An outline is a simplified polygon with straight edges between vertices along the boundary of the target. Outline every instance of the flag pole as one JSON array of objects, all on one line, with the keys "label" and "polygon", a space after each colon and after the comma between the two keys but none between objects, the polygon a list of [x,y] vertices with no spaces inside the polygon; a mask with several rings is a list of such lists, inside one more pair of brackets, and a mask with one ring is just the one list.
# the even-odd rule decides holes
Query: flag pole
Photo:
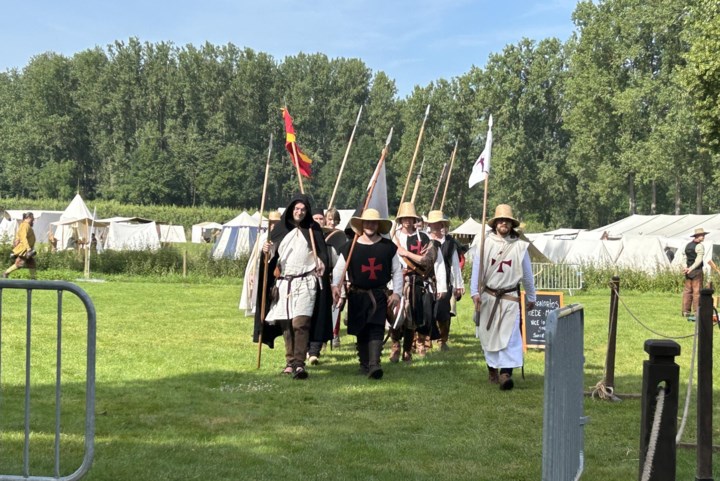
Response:
[{"label": "flag pole", "polygon": [[442,169],[441,174],[438,180],[432,202],[430,207],[430,211],[434,210],[435,203],[437,199],[437,197],[442,180],[445,175],[448,164],[445,162]]},{"label": "flag pole", "polygon": [[425,114],[417,140],[415,149],[407,175],[405,184],[400,202],[401,204],[404,202],[409,184],[410,179],[414,166],[415,161],[417,156],[424,131],[426,122],[429,114],[430,108],[430,104],[428,104],[426,110]]},{"label": "flag pole", "polygon": [[[263,252],[264,273],[261,297],[260,326],[258,341],[257,370],[261,365],[262,341],[262,329],[265,319],[265,312],[269,256]],[[258,234],[262,227],[263,214],[265,206],[267,187],[268,183],[270,162],[273,142],[273,135],[271,132],[270,137],[264,177],[263,190],[261,200]],[[259,255],[258,251],[259,247],[259,242],[255,242],[255,247],[254,264],[252,268],[253,277],[257,271],[257,262]],[[268,239],[269,237],[269,220],[268,222]]]},{"label": "flag pole", "polygon": [[443,194],[440,206],[440,210],[443,211],[444,205],[449,184],[451,173],[453,169],[455,159],[458,147],[459,139],[456,139],[455,147],[451,156],[451,160],[449,169],[447,173],[447,176]]},{"label": "flag pole", "polygon": [[416,196],[418,192],[425,160],[425,156],[423,156],[423,157],[420,168],[417,174],[413,191],[410,202],[414,204],[415,204]]},{"label": "flag pole", "polygon": [[328,205],[328,210],[334,206],[334,202],[340,180],[342,176],[344,169],[349,153],[355,134],[362,112],[364,106],[361,105],[349,140],[339,172],[336,181],[332,195]]},{"label": "flag pole", "polygon": [[[379,175],[380,170],[388,152],[393,133],[393,127],[391,127],[390,131],[378,162],[370,184],[361,214],[367,209]],[[351,258],[359,236],[356,232],[349,250],[344,269],[337,286],[339,289],[344,281],[349,264]]]}]

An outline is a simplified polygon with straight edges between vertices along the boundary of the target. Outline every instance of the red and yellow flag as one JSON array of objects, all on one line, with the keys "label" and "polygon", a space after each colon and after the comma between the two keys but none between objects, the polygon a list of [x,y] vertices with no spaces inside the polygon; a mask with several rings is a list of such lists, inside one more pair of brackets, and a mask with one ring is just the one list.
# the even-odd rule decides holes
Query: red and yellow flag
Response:
[{"label": "red and yellow flag", "polygon": [[300,173],[302,175],[309,178],[311,175],[311,166],[312,160],[305,154],[301,150],[297,144],[292,118],[286,108],[282,108],[285,125],[286,135],[286,148],[290,155],[294,166],[298,164]]}]

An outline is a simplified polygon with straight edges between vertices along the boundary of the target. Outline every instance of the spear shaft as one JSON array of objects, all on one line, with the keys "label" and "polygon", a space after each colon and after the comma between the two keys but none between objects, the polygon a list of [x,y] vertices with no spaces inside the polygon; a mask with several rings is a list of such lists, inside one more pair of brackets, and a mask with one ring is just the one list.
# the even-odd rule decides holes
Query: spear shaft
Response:
[{"label": "spear shaft", "polygon": [[404,202],[409,184],[410,179],[419,150],[420,145],[423,135],[427,119],[429,115],[430,107],[428,103],[425,114],[418,137],[416,144],[414,153],[411,161],[402,195],[400,202],[401,204]]},{"label": "spear shaft", "polygon": [[328,205],[328,209],[333,207],[335,198],[337,191],[344,169],[355,134],[362,112],[364,106],[361,105],[349,140],[339,172],[336,181],[332,195]]},{"label": "spear shaft", "polygon": [[447,173],[447,176],[443,194],[439,210],[443,210],[447,192],[449,184],[451,173],[453,168],[456,155],[458,147],[459,139],[456,139],[455,147],[451,156],[451,160],[449,169]]}]

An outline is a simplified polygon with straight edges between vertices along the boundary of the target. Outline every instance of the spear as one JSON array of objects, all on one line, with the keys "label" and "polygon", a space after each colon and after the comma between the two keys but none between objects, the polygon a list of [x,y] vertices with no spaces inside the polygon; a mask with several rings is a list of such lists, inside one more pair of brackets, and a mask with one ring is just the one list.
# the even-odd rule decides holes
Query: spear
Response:
[{"label": "spear", "polygon": [[423,157],[420,168],[417,174],[413,191],[410,202],[414,204],[415,204],[416,196],[419,189],[420,182],[425,161],[425,157]]},{"label": "spear", "polygon": [[[268,272],[269,258],[269,254],[264,254],[264,272],[261,296],[260,327],[258,339],[258,344],[257,367],[259,370],[261,363],[262,341],[262,329],[265,319],[265,314]],[[263,215],[265,204],[269,173],[270,162],[273,142],[273,136],[271,132],[266,163],[260,210],[260,216],[258,233],[262,226]],[[252,270],[253,276],[257,271],[257,261],[258,257],[257,250],[260,244],[259,239],[255,244],[255,255],[254,264]],[[268,222],[268,237],[269,235],[269,220]]]},{"label": "spear", "polygon": [[344,156],[337,178],[333,192],[330,201],[328,205],[328,209],[333,207],[335,198],[339,184],[349,153],[353,140],[361,115],[364,106],[361,105],[349,140]]},{"label": "spear", "polygon": [[430,208],[430,211],[434,210],[435,203],[437,199],[437,197],[439,190],[440,185],[444,176],[446,172],[447,166],[447,162],[445,162],[442,169],[441,174],[438,180],[438,181],[433,198]]},{"label": "spear", "polygon": [[451,156],[451,160],[449,169],[447,175],[446,181],[442,198],[439,210],[443,210],[447,192],[449,184],[450,178],[454,163],[455,158],[457,152],[459,139],[456,139],[455,147]]},{"label": "spear", "polygon": [[419,150],[420,145],[423,135],[426,122],[429,114],[430,108],[430,104],[428,104],[426,110],[425,114],[418,137],[415,149],[408,172],[402,196],[400,201],[401,205],[404,202],[409,184],[411,174],[414,168],[414,164]]},{"label": "spear", "polygon": [[[383,163],[388,152],[393,133],[393,128],[391,128],[382,152],[369,186],[366,198],[360,216],[367,209]],[[339,281],[338,288],[342,285],[344,279],[357,241],[359,236],[356,232],[355,234],[346,259],[345,267]]]},{"label": "spear", "polygon": [[[484,286],[480,285],[485,281],[484,264],[485,229],[486,223],[488,188],[489,172],[489,157],[488,159],[487,169],[484,179],[484,191],[483,200],[482,221],[480,249],[479,272],[478,285],[480,292]],[[488,158],[490,155],[492,143],[492,132],[493,120],[492,115],[490,115],[488,125],[488,135],[486,139],[486,144],[485,151],[486,149]]]}]

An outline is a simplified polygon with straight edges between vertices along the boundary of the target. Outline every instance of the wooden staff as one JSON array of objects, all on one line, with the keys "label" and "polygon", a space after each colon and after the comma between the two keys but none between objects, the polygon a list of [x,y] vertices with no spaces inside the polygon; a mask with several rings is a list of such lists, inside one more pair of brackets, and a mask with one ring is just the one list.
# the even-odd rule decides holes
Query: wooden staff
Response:
[{"label": "wooden staff", "polygon": [[354,137],[361,115],[364,106],[361,105],[347,146],[341,166],[338,174],[332,195],[328,205],[328,209],[333,207],[335,198],[339,184],[349,153]]},{"label": "wooden staff", "polygon": [[443,194],[439,210],[443,211],[444,205],[449,184],[450,178],[454,163],[455,158],[457,152],[459,139],[456,139],[455,147],[451,156],[451,160],[449,169],[447,173],[447,176]]},{"label": "wooden staff", "polygon": [[[371,181],[361,214],[366,210],[368,206],[377,181],[377,177],[379,176],[380,170],[388,152],[393,133],[393,129],[392,126],[390,132],[387,138],[386,143],[383,149],[379,160],[376,167],[375,172]],[[351,246],[349,250],[344,269],[337,287],[340,288],[345,278],[348,267],[359,235],[355,233]]]},{"label": "wooden staff", "polygon": [[418,192],[423,169],[425,161],[425,157],[423,157],[420,168],[417,174],[413,191],[410,202],[414,204],[415,204],[416,196]]},{"label": "wooden staff", "polygon": [[[269,256],[268,254],[263,253],[264,263],[264,273],[261,297],[260,328],[258,342],[257,369],[259,369],[261,364],[262,340],[262,330],[265,320],[265,315],[266,299]],[[262,226],[263,215],[265,204],[267,187],[269,174],[270,160],[272,151],[273,137],[271,132],[267,156],[260,210],[260,218],[258,231],[259,233]],[[257,262],[259,255],[257,251],[260,242],[256,242],[255,245],[256,254],[254,258],[254,263],[252,269],[253,277],[257,271]],[[268,239],[269,237],[269,220],[268,222]]]},{"label": "wooden staff", "polygon": [[445,175],[448,164],[445,162],[442,169],[441,174],[438,180],[438,181],[433,198],[430,208],[430,211],[434,210],[435,203],[437,199],[438,191],[439,193],[439,188],[443,178]]},{"label": "wooden staff", "polygon": [[404,202],[409,184],[411,174],[414,168],[414,164],[418,153],[420,144],[422,139],[427,118],[429,114],[430,108],[430,104],[428,104],[426,110],[425,114],[417,140],[415,149],[408,172],[401,199],[400,204]]}]

